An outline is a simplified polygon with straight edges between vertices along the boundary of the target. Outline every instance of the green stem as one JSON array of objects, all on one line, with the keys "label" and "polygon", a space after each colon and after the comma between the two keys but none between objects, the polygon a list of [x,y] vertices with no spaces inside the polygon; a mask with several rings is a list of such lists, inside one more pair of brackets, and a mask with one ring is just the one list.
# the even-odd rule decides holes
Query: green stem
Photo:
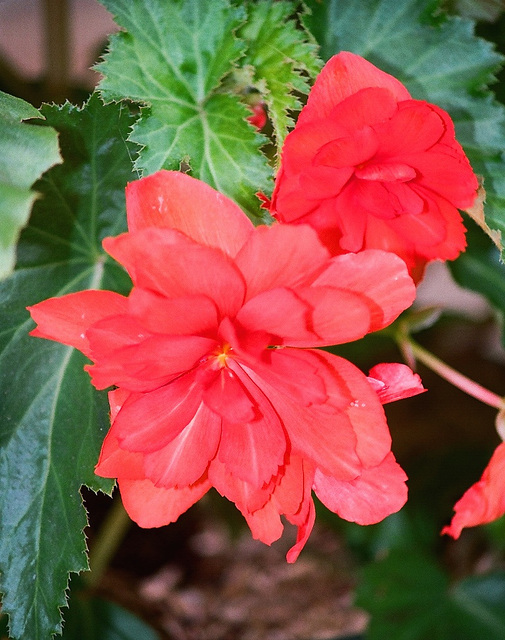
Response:
[{"label": "green stem", "polygon": [[89,558],[90,571],[83,574],[83,578],[88,588],[93,588],[97,586],[109,564],[111,559],[117,550],[124,538],[132,522],[125,510],[118,493],[113,501],[112,506],[100,528],[92,546],[90,551]]},{"label": "green stem", "polygon": [[454,386],[480,401],[499,410],[505,408],[505,398],[499,396],[454,369],[428,351],[418,344],[408,336],[403,335],[401,338],[401,343],[403,347],[407,347],[412,355],[426,366],[435,372]]}]

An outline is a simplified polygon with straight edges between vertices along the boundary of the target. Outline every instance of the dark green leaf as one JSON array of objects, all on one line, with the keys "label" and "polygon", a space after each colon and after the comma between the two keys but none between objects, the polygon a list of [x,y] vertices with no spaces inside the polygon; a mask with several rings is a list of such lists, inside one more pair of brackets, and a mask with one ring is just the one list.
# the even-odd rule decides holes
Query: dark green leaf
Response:
[{"label": "dark green leaf", "polygon": [[268,191],[271,171],[259,149],[265,141],[245,119],[250,113],[237,96],[225,93],[221,85],[222,79],[232,71],[236,62],[244,53],[244,43],[234,35],[246,16],[244,7],[231,7],[226,0],[101,0],[105,7],[115,15],[118,22],[126,31],[111,36],[110,51],[97,69],[105,76],[100,85],[100,91],[106,100],[128,98],[145,105],[130,138],[142,146],[136,166],[147,175],[161,168],[178,169],[182,166],[190,167],[191,173],[232,198],[253,216],[259,214],[259,201],[255,195],[256,191]]},{"label": "dark green leaf", "polygon": [[450,586],[448,578],[439,567],[431,556],[412,550],[392,550],[385,559],[370,565],[365,569],[362,580],[358,588],[356,603],[372,615],[366,640],[446,640],[450,639],[471,640],[482,638],[489,640],[501,640],[505,635],[505,609],[503,605],[505,593],[505,573],[469,578]]},{"label": "dark green leaf", "polygon": [[159,636],[154,630],[136,616],[114,603],[95,598],[87,600],[84,595],[77,593],[71,597],[69,609],[66,615],[63,633],[63,640],[158,640]]},{"label": "dark green leaf", "polygon": [[36,185],[42,196],[36,202],[30,223],[21,236],[17,270],[0,285],[0,387],[2,395],[0,433],[0,562],[3,611],[9,614],[11,635],[18,639],[45,640],[60,629],[60,607],[64,604],[68,573],[81,571],[87,567],[83,530],[87,520],[78,489],[83,483],[95,490],[111,491],[111,482],[94,476],[93,470],[108,423],[106,395],[94,391],[83,368],[86,359],[77,352],[59,344],[28,336],[33,326],[25,307],[46,298],[85,288],[109,288],[127,292],[129,284],[124,271],[104,255],[100,242],[104,235],[116,234],[125,229],[124,185],[132,179],[130,153],[124,141],[132,121],[128,112],[117,105],[104,107],[96,95],[82,110],[69,105],[61,107],[46,106],[41,110],[48,123],[59,132],[64,164],[52,168]]},{"label": "dark green leaf", "polygon": [[41,115],[35,108],[18,98],[0,92],[0,278],[6,277],[14,268],[16,244],[20,231],[28,220],[31,209],[37,195],[31,188],[34,182],[50,167],[61,161],[58,148],[57,133],[52,129],[22,122],[33,118],[40,119]]}]

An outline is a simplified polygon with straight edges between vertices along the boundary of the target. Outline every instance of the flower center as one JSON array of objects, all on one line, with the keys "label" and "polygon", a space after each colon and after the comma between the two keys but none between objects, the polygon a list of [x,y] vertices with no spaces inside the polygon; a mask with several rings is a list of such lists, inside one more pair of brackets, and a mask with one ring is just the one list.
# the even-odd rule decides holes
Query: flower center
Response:
[{"label": "flower center", "polygon": [[213,366],[217,369],[221,369],[227,366],[227,361],[229,352],[233,350],[229,343],[225,343],[213,353],[215,366]]}]

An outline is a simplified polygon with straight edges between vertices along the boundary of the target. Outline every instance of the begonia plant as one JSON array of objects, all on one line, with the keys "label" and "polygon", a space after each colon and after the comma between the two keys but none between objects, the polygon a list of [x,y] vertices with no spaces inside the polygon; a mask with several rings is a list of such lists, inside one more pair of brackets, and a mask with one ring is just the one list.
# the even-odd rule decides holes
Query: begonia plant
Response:
[{"label": "begonia plant", "polygon": [[[432,514],[440,545],[458,545],[472,527],[493,522],[505,514],[502,383],[493,391],[449,366],[411,336],[455,321],[444,298],[438,309],[424,308],[415,295],[436,283],[432,268],[443,264],[463,290],[478,292],[497,335],[496,352],[505,346],[500,324],[505,308],[505,275],[502,234],[505,230],[505,106],[488,90],[503,60],[492,44],[475,35],[475,24],[469,17],[448,14],[446,4],[424,0],[306,0],[99,0],[118,24],[97,66],[97,85],[83,104],[46,102],[35,105],[0,91],[0,415],[0,591],[3,595],[0,631],[15,639],[46,640],[61,632],[67,640],[89,631],[64,622],[70,574],[82,573],[85,597],[72,598],[70,610],[79,610],[107,567],[106,540],[118,544],[130,518],[144,529],[172,525],[189,509],[205,508],[213,494],[236,505],[254,538],[275,547],[287,523],[297,531],[286,557],[291,564],[308,551],[311,531],[323,521],[351,522],[379,535],[366,553],[381,559],[357,587],[359,605],[372,612],[368,638],[434,637],[440,627],[459,638],[503,638],[505,619],[496,594],[505,592],[505,573],[482,579],[470,573],[452,588],[418,542],[418,527],[406,526],[412,545],[403,556],[411,584],[405,614],[394,594],[406,543],[401,523],[408,521],[407,474],[389,431],[398,418],[386,418],[384,404],[428,406],[430,396],[421,379],[433,373],[497,411],[495,442],[485,450],[490,464],[453,492],[442,513]],[[111,495],[117,482],[112,516],[88,549],[82,487]],[[113,607],[95,626],[105,638],[155,637],[153,630]],[[426,609],[443,611],[444,625],[421,611],[412,578],[423,572],[437,599]],[[389,344],[386,357],[374,339]],[[385,530],[393,541],[385,550]],[[440,418],[439,433],[450,427]]]}]

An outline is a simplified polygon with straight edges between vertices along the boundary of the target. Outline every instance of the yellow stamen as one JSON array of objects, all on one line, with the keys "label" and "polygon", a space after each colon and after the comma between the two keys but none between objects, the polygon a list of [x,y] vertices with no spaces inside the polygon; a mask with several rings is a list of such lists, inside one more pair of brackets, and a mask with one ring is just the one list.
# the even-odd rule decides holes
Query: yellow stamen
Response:
[{"label": "yellow stamen", "polygon": [[219,350],[215,352],[215,356],[218,367],[222,368],[227,366],[226,360],[227,362],[228,352],[232,350],[230,345],[226,343]]}]

